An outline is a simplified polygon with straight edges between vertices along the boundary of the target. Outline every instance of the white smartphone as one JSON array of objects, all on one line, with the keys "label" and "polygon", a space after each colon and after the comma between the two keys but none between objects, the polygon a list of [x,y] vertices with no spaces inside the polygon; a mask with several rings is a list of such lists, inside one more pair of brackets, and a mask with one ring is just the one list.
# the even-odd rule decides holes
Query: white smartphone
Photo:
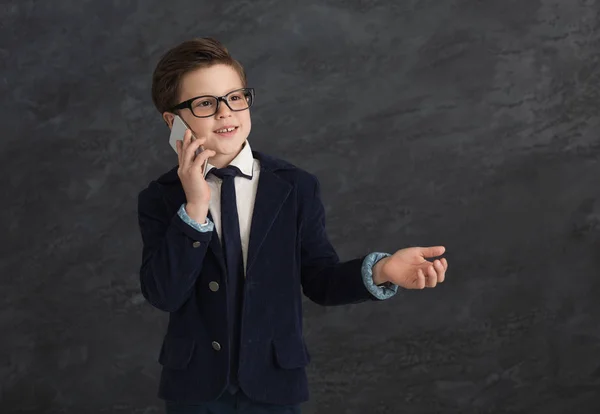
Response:
[{"label": "white smartphone", "polygon": [[[185,122],[182,118],[177,115],[174,118],[173,126],[170,133],[169,142],[174,151],[177,152],[176,140],[183,140],[185,133],[186,129],[190,129],[192,131],[192,135],[191,139],[195,140],[196,138],[192,130]],[[196,156],[205,150],[202,145],[196,152]],[[203,172],[206,176],[206,170],[208,159],[204,162]]]}]

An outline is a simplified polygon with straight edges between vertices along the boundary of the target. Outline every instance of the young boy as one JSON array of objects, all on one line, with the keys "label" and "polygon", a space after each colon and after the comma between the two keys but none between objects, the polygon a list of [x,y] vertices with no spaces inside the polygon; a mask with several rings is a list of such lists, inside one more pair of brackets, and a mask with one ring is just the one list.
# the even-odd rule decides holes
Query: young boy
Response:
[{"label": "young boy", "polygon": [[191,127],[177,144],[179,165],[150,183],[139,195],[138,211],[143,250],[140,273],[141,289],[149,303],[170,314],[169,324],[159,356],[159,363],[163,366],[158,396],[166,401],[167,413],[300,413],[300,403],[309,400],[305,368],[310,360],[302,330],[302,293],[318,304],[329,306],[385,299],[394,295],[399,287],[422,289],[443,282],[448,264],[445,259],[429,262],[425,258],[440,256],[446,251],[443,246],[401,249],[392,255],[379,252],[341,263],[325,231],[325,217],[317,177],[286,162],[253,150],[247,140],[251,129],[250,108],[254,101],[254,90],[248,87],[243,68],[218,41],[208,37],[184,42],[167,52],[158,63],[153,76],[152,93],[154,104],[170,128],[177,114]]}]

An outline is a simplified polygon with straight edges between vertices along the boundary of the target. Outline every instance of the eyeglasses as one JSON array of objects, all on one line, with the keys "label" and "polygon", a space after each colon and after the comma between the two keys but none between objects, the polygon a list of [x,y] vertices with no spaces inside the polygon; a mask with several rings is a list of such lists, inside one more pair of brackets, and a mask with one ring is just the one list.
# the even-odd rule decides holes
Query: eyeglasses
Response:
[{"label": "eyeglasses", "polygon": [[229,109],[236,112],[246,110],[252,106],[254,99],[254,88],[240,88],[220,97],[210,95],[206,95],[195,97],[180,103],[171,109],[173,111],[189,108],[194,116],[200,118],[204,118],[213,116],[218,112],[221,101],[225,103]]}]

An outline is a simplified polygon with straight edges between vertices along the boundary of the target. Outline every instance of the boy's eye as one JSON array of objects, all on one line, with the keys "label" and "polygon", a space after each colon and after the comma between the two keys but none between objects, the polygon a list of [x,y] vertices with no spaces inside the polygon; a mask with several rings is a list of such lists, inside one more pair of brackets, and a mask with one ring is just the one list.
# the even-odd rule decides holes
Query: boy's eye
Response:
[{"label": "boy's eye", "polygon": [[237,93],[235,94],[230,96],[229,99],[231,101],[235,101],[241,99],[242,99],[242,95],[241,93]]},{"label": "boy's eye", "polygon": [[210,100],[200,100],[195,103],[195,107],[207,107],[212,105],[212,101]]}]

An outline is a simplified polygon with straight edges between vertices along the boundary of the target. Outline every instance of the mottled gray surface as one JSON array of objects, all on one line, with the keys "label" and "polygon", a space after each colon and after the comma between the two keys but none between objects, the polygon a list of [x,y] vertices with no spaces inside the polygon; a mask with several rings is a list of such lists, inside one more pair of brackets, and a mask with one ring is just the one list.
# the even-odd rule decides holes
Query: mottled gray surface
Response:
[{"label": "mottled gray surface", "polygon": [[167,316],[147,305],[140,294],[137,275],[141,250],[136,214],[136,195],[141,188],[176,162],[165,127],[150,100],[150,76],[160,54],[181,40],[206,34],[220,38],[245,65],[257,94],[251,142],[255,148],[283,157],[318,175],[322,181],[331,237],[344,260],[374,250],[390,251],[411,245],[445,244],[450,265],[447,283],[433,290],[410,292],[385,302],[326,309],[307,302],[305,326],[313,361],[309,370],[313,399],[303,407],[306,414],[447,413],[600,413],[600,161],[600,2],[592,0],[473,0],[225,1],[13,1],[0,4],[0,69],[2,189],[0,287],[0,413],[161,413],[163,404],[155,398],[159,369],[156,359]]}]

